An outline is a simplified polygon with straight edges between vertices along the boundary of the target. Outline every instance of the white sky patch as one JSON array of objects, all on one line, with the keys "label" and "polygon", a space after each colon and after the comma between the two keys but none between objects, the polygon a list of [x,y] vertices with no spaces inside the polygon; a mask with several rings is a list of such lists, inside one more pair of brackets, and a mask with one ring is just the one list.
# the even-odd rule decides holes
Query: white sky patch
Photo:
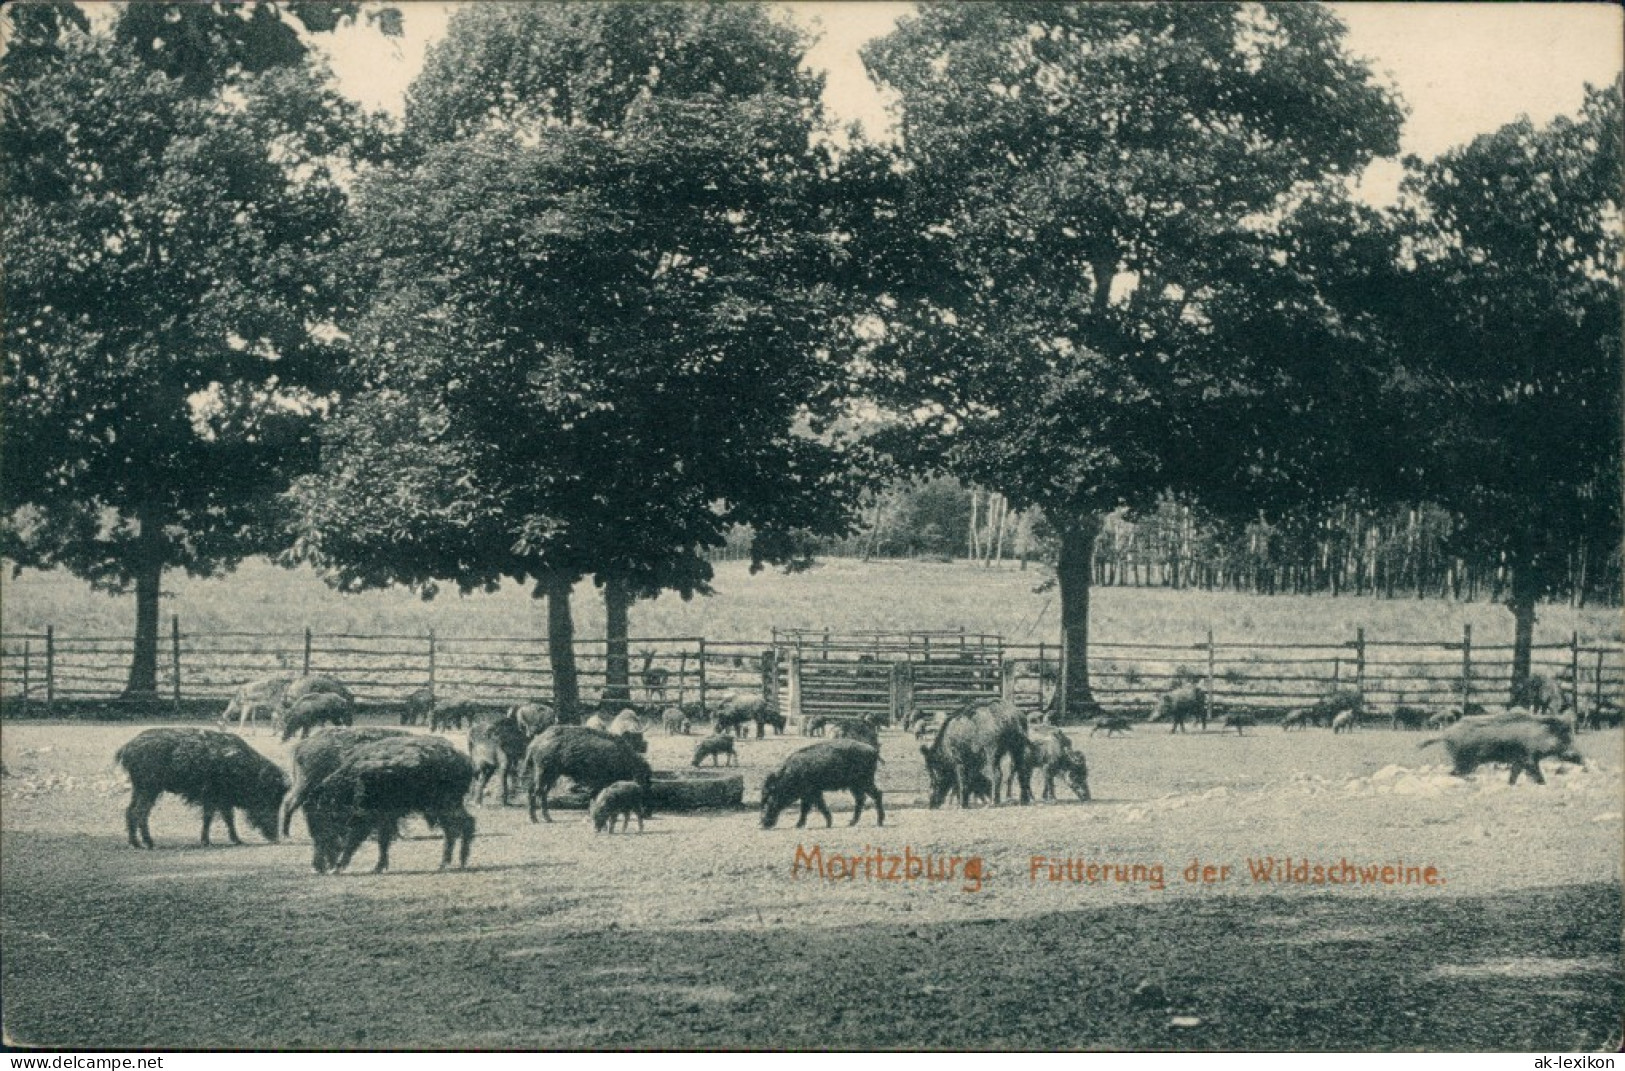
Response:
[{"label": "white sky patch", "polygon": [[[1558,115],[1578,113],[1586,84],[1609,84],[1625,67],[1625,11],[1615,4],[1336,3],[1329,5],[1348,26],[1347,49],[1369,61],[1377,76],[1397,88],[1410,109],[1400,150],[1427,158],[1526,115],[1539,126]],[[880,91],[869,82],[857,52],[865,42],[889,32],[914,6],[908,3],[808,2],[776,4],[821,37],[809,54],[809,64],[827,71],[826,108],[838,125],[858,120],[872,137],[886,137],[894,128]],[[402,115],[406,88],[421,69],[429,45],[443,37],[455,3],[403,3],[404,37],[385,38],[364,18],[324,40],[342,88],[364,104]],[[1398,161],[1376,161],[1360,188],[1374,204],[1393,201],[1401,172]]]}]

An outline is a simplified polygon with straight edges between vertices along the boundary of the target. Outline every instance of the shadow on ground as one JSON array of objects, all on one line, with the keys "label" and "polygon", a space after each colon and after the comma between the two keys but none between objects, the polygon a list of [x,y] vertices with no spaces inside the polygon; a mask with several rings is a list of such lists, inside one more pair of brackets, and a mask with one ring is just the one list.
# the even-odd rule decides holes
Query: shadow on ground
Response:
[{"label": "shadow on ground", "polygon": [[635,929],[616,922],[621,905],[605,902],[602,927],[588,931],[551,923],[547,899],[517,907],[459,905],[453,875],[422,877],[445,885],[445,896],[403,901],[354,895],[300,873],[247,884],[228,873],[179,882],[129,881],[126,866],[108,872],[104,839],[7,833],[0,901],[0,995],[8,1041],[43,1046],[318,1048],[935,1047],[1594,1051],[1618,1046],[1625,987],[1621,972],[1621,893],[1618,884],[1563,885],[1489,897],[1213,896],[971,923],[877,924],[825,929],[726,924],[683,931]]}]

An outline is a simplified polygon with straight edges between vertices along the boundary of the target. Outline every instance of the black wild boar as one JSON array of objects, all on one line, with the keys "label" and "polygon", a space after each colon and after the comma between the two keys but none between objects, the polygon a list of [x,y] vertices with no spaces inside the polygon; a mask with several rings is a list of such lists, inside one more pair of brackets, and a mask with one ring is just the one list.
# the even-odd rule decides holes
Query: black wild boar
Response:
[{"label": "black wild boar", "polygon": [[524,767],[528,787],[530,820],[535,823],[539,803],[543,820],[552,821],[547,808],[547,796],[561,777],[567,777],[592,796],[616,781],[631,780],[648,789],[652,774],[649,763],[621,738],[588,727],[555,726],[534,739],[527,750]]},{"label": "black wild boar", "polygon": [[634,710],[627,708],[620,711],[616,714],[610,724],[608,731],[615,735],[626,735],[630,733],[635,733],[641,736],[644,732],[644,725]]},{"label": "black wild boar", "polygon": [[875,773],[880,760],[877,749],[855,740],[832,740],[811,745],[792,754],[764,780],[761,825],[773,829],[781,812],[793,802],[800,800],[801,809],[796,828],[804,827],[809,810],[815,807],[825,817],[827,826],[833,826],[832,817],[823,797],[825,791],[849,790],[854,794],[855,806],[850,825],[855,825],[861,816],[865,798],[873,797],[878,826],[885,824],[881,793],[875,785]]},{"label": "black wild boar", "polygon": [[300,742],[293,751],[294,778],[292,786],[282,807],[279,827],[283,835],[288,835],[294,812],[300,809],[310,788],[324,779],[341,765],[344,758],[359,745],[388,737],[405,735],[404,730],[381,727],[334,728]]},{"label": "black wild boar", "polygon": [[1074,749],[1068,737],[1059,730],[1052,730],[1031,741],[1029,748],[1029,763],[1035,769],[1041,769],[1044,774],[1041,798],[1048,801],[1056,798],[1055,783],[1057,775],[1064,775],[1079,801],[1089,801],[1091,797],[1088,781],[1088,769],[1084,756]]},{"label": "black wild boar", "polygon": [[1103,730],[1107,732],[1108,736],[1114,735],[1132,730],[1132,724],[1128,718],[1120,716],[1108,716],[1097,718],[1090,732],[1091,736]]},{"label": "black wild boar", "polygon": [[1420,747],[1442,742],[1451,758],[1454,776],[1465,777],[1485,763],[1506,763],[1512,768],[1508,784],[1515,784],[1520,773],[1525,773],[1538,784],[1546,783],[1538,765],[1541,758],[1549,757],[1583,765],[1583,760],[1574,747],[1570,727],[1563,719],[1512,713],[1461,718],[1441,736],[1422,741]]},{"label": "black wild boar", "polygon": [[320,673],[301,676],[293,679],[283,693],[281,703],[272,718],[273,731],[282,732],[286,720],[295,705],[310,697],[321,695],[330,695],[342,700],[348,710],[354,711],[355,698],[351,691],[333,677]]},{"label": "black wild boar", "polygon": [[680,707],[672,706],[665,709],[662,714],[662,727],[667,735],[689,735],[689,721]]},{"label": "black wild boar", "polygon": [[748,735],[749,727],[754,725],[756,738],[761,739],[764,735],[764,727],[768,722],[770,715],[777,715],[766,700],[759,697],[743,700],[736,700],[726,703],[715,715],[713,732],[731,731],[741,737]]},{"label": "black wild boar", "polygon": [[712,718],[712,734],[726,734],[742,737],[746,736],[751,722],[749,712],[729,703],[716,710]]},{"label": "black wild boar", "polygon": [[946,719],[946,715],[936,714],[927,714],[911,720],[907,725],[915,735],[917,743],[924,747],[934,738]]},{"label": "black wild boar", "polygon": [[692,762],[693,766],[698,767],[706,757],[711,758],[714,766],[720,765],[720,756],[727,755],[729,765],[737,765],[737,754],[735,750],[735,738],[728,734],[714,734],[701,741],[696,747]]},{"label": "black wild boar", "polygon": [[864,717],[833,720],[834,734],[837,738],[851,739],[866,743],[879,750],[880,746],[879,730],[874,723]]},{"label": "black wild boar", "polygon": [[466,722],[471,724],[475,718],[484,715],[503,713],[500,705],[479,700],[472,696],[460,693],[452,693],[445,696],[435,696],[429,722],[432,732],[455,728],[461,730]]},{"label": "black wild boar", "polygon": [[232,844],[241,844],[233,818],[234,809],[242,809],[250,825],[272,843],[278,839],[278,810],[288,789],[287,778],[276,764],[258,753],[236,735],[200,728],[155,728],[144,731],[116,751],[115,759],[131,777],[132,797],[126,811],[126,830],[131,847],[155,847],[148,823],[152,809],[161,794],[168,791],[203,809],[201,843],[209,845],[211,824],[217,812],[222,816]]},{"label": "black wild boar", "polygon": [[1317,724],[1317,720],[1312,709],[1299,709],[1287,712],[1283,717],[1281,723],[1283,731],[1289,731],[1293,729],[1305,729],[1313,724]]},{"label": "black wild boar", "polygon": [[1513,706],[1525,707],[1537,714],[1561,713],[1569,704],[1563,690],[1556,682],[1539,674],[1532,674],[1511,690],[1511,702]]},{"label": "black wild boar", "polygon": [[1618,729],[1622,723],[1622,709],[1617,705],[1605,700],[1599,705],[1593,708],[1585,719],[1586,726],[1594,731],[1609,728]]},{"label": "black wild boar", "polygon": [[636,815],[641,833],[645,818],[650,815],[645,787],[633,781],[619,781],[606,787],[595,796],[588,808],[595,832],[603,832],[607,826],[609,833],[614,833],[617,818],[622,819],[622,832],[629,830],[631,819]]},{"label": "black wild boar", "polygon": [[337,680],[329,675],[317,673],[298,677],[291,683],[284,694],[284,706],[290,706],[306,696],[321,694],[330,694],[338,696],[353,706],[356,698],[349,689]]},{"label": "black wild boar", "polygon": [[430,688],[419,688],[410,693],[403,702],[401,707],[399,721],[401,726],[414,726],[421,720],[431,720],[434,707],[434,694]]},{"label": "black wild boar", "polygon": [[1256,719],[1250,714],[1239,712],[1226,716],[1223,723],[1224,728],[1235,728],[1239,735],[1244,735],[1245,728],[1256,726]]},{"label": "black wild boar", "polygon": [[390,844],[405,816],[419,814],[445,837],[441,867],[448,866],[456,848],[460,866],[466,866],[476,825],[463,803],[474,774],[471,762],[452,744],[440,737],[400,735],[362,743],[349,752],[337,768],[306,793],[304,808],[314,847],[313,868],[319,873],[344,869],[361,843],[376,834],[380,851],[375,871],[388,869]]},{"label": "black wild boar", "polygon": [[474,770],[476,802],[482,804],[489,782],[494,774],[500,777],[501,802],[504,806],[508,805],[512,786],[518,779],[530,737],[515,714],[511,712],[498,717],[484,715],[477,717],[470,728],[468,742],[470,760]]},{"label": "black wild boar", "polygon": [[295,701],[283,712],[281,722],[281,740],[285,742],[298,732],[302,740],[308,737],[312,729],[319,725],[348,726],[354,724],[353,703],[334,693],[319,692],[309,694]]},{"label": "black wild boar", "polygon": [[998,803],[1001,785],[998,765],[1008,757],[1019,780],[1021,804],[1031,803],[1030,768],[1027,759],[1027,724],[1025,716],[1012,705],[1001,700],[981,700],[969,704],[954,712],[941,723],[933,740],[921,748],[931,783],[929,806],[934,809],[940,806],[952,791],[957,791],[961,806],[968,806],[977,785],[983,782],[991,784],[993,801]]},{"label": "black wild boar", "polygon": [[1428,716],[1425,710],[1411,706],[1401,705],[1395,707],[1390,717],[1390,725],[1392,729],[1419,730],[1425,726]]},{"label": "black wild boar", "polygon": [[1433,729],[1444,729],[1452,725],[1463,717],[1463,713],[1459,711],[1443,711],[1433,715],[1426,720],[1427,727]]},{"label": "black wild boar", "polygon": [[525,731],[528,737],[533,737],[557,723],[557,714],[550,705],[543,703],[524,703],[512,708],[511,713]]},{"label": "black wild boar", "polygon": [[1204,732],[1207,727],[1207,706],[1205,692],[1197,685],[1186,685],[1171,689],[1158,697],[1156,705],[1149,721],[1171,720],[1170,733],[1186,732],[1185,724],[1188,719],[1197,721]]},{"label": "black wild boar", "polygon": [[644,727],[636,712],[630,709],[623,709],[614,717],[607,732],[622,739],[640,754],[647,754],[647,742],[644,735]]},{"label": "black wild boar", "polygon": [[1311,720],[1321,727],[1331,724],[1338,714],[1351,711],[1358,715],[1364,711],[1364,696],[1358,689],[1348,688],[1334,688],[1328,692],[1312,706],[1308,709]]}]

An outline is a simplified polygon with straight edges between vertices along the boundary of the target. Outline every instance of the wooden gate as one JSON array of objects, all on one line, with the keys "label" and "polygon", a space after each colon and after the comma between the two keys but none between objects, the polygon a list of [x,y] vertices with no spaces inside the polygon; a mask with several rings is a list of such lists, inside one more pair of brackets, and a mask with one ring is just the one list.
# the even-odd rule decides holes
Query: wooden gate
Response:
[{"label": "wooden gate", "polygon": [[1005,672],[1001,637],[960,632],[858,633],[774,631],[773,644],[778,674],[778,711],[802,724],[811,719],[836,720],[866,718],[888,725],[904,725],[916,714],[946,711],[974,699],[1003,695]]}]

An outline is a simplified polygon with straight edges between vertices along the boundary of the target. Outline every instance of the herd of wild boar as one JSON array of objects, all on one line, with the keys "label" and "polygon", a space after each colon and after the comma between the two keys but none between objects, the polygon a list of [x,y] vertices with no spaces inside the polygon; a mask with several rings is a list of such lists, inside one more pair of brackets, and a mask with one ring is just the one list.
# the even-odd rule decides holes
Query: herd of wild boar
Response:
[{"label": "herd of wild boar", "polygon": [[[414,693],[402,707],[401,727],[354,727],[354,696],[333,678],[317,674],[244,684],[225,709],[218,728],[153,728],[138,734],[115,754],[132,782],[125,829],[132,847],[154,847],[147,819],[165,791],[202,808],[204,845],[217,815],[236,844],[235,810],[269,841],[289,832],[294,812],[303,811],[313,846],[313,869],[320,873],[342,870],[365,840],[378,841],[377,870],[385,870],[401,821],[415,814],[444,836],[441,866],[467,864],[476,824],[465,801],[483,804],[494,777],[504,806],[523,788],[531,821],[551,821],[547,797],[564,778],[586,795],[594,831],[626,830],[636,817],[640,832],[651,811],[651,767],[647,759],[646,722],[683,736],[708,717],[697,705],[677,705],[655,712],[594,713],[583,725],[559,725],[551,706],[534,702],[503,709],[464,697]],[[1090,799],[1087,761],[1065,732],[1001,699],[989,698],[903,725],[915,736],[929,781],[928,806],[1033,799],[1032,777],[1042,775],[1041,799],[1053,800],[1061,778],[1081,802]],[[1280,719],[1283,731],[1318,726],[1342,734],[1379,719],[1393,729],[1439,730],[1420,746],[1443,745],[1456,776],[1466,777],[1484,764],[1502,764],[1542,785],[1541,758],[1582,764],[1572,738],[1580,719],[1564,716],[1560,693],[1527,688],[1524,707],[1433,715],[1401,705],[1380,718],[1367,710],[1359,691],[1336,690]],[[851,792],[855,825],[871,800],[877,824],[884,824],[884,802],[875,780],[880,757],[879,724],[861,717],[803,720],[806,735],[833,736],[792,753],[762,783],[761,827],[773,828],[783,811],[799,803],[798,828],[814,809],[831,825],[825,792]],[[709,719],[711,730],[695,747],[692,766],[737,764],[736,739],[785,729],[785,719],[767,701],[725,702]],[[1185,732],[1187,721],[1206,729],[1212,707],[1200,687],[1184,683],[1159,697],[1146,724],[1169,722],[1171,732]],[[225,727],[234,716],[241,730],[263,715],[284,742],[299,734],[290,776]],[[1095,718],[1090,735],[1132,733],[1135,723],[1120,714]],[[469,725],[466,752],[442,736],[408,731],[422,719],[435,732]],[[1242,733],[1256,721],[1246,713],[1230,713],[1223,724]]]}]

